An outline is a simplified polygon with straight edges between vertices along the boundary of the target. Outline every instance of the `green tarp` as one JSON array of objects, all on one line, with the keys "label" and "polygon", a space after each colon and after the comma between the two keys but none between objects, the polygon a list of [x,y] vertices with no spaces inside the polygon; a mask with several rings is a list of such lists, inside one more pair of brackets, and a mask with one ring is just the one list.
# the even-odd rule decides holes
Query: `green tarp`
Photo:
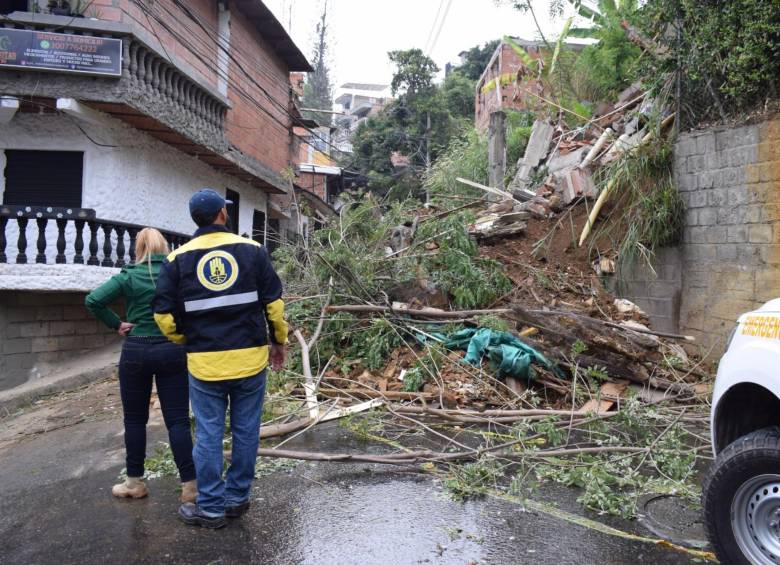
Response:
[{"label": "green tarp", "polygon": [[483,328],[467,328],[454,333],[448,336],[442,336],[444,346],[450,349],[462,349],[467,351],[464,361],[474,365],[479,365],[482,359],[487,355],[493,368],[499,377],[510,376],[521,379],[530,380],[535,377],[531,366],[535,364],[552,370],[552,364],[544,356],[509,332],[499,331]]}]

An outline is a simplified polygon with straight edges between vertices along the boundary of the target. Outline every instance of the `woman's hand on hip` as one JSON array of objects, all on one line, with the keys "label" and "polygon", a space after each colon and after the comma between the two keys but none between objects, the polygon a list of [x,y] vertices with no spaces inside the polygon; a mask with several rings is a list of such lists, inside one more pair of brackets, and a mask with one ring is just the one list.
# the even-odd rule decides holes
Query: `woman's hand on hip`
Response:
[{"label": "woman's hand on hip", "polygon": [[128,322],[121,322],[117,332],[120,336],[126,337],[133,328],[135,324]]}]

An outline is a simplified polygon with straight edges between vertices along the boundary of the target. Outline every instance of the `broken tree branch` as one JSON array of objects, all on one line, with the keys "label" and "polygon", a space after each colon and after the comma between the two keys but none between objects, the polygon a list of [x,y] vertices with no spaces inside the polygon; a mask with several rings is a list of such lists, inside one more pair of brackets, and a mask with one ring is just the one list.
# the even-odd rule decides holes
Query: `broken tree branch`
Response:
[{"label": "broken tree branch", "polygon": [[[620,174],[615,175],[617,176],[612,177],[606,186],[601,192],[590,213],[581,234],[578,245],[581,248],[590,233],[594,224],[607,200],[620,179]],[[656,137],[656,131],[652,130],[646,135],[642,139],[639,143],[627,152],[632,154]],[[672,113],[663,120],[658,129],[659,133],[674,120],[676,114]]]},{"label": "broken tree branch", "polygon": [[513,311],[509,309],[469,310],[455,311],[446,311],[433,308],[423,308],[419,309],[403,308],[373,305],[335,305],[326,307],[328,312],[374,313],[392,313],[400,315],[406,315],[414,317],[426,317],[446,319],[469,318],[477,316],[492,314],[507,314]]},{"label": "broken tree branch", "polygon": [[[449,462],[459,460],[474,460],[485,454],[492,453],[499,449],[472,450],[450,453],[427,451],[413,451],[380,455],[337,453],[309,452],[266,448],[259,448],[257,454],[261,457],[282,458],[303,460],[348,463],[372,463],[394,465],[409,465],[436,462]],[[562,457],[586,454],[611,453],[644,453],[648,452],[648,447],[612,446],[602,446],[540,451],[532,451],[508,454],[514,459],[525,457],[534,458]],[[507,445],[503,444],[496,448],[506,449]]]}]

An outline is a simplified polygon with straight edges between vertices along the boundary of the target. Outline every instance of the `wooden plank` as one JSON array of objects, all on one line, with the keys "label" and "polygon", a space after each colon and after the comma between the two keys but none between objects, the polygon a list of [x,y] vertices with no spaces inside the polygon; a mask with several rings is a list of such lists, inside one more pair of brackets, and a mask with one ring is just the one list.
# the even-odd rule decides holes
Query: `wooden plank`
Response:
[{"label": "wooden plank", "polygon": [[617,400],[621,398],[628,386],[628,381],[615,381],[603,383],[600,388],[596,398],[591,399],[581,407],[580,412],[601,414],[607,412],[613,407]]}]

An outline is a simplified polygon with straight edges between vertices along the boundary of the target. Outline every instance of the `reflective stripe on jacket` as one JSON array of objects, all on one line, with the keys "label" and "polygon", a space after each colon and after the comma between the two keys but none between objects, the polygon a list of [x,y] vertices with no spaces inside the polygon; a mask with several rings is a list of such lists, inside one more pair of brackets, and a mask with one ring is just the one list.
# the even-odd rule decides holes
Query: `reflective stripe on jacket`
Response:
[{"label": "reflective stripe on jacket", "polygon": [[162,332],[172,341],[187,345],[189,373],[201,380],[226,380],[256,375],[268,365],[268,337],[275,343],[287,343],[288,326],[284,319],[281,281],[272,266],[266,248],[253,241],[233,234],[223,226],[211,225],[196,231],[194,239],[171,253],[162,265],[153,306],[155,319]]}]

